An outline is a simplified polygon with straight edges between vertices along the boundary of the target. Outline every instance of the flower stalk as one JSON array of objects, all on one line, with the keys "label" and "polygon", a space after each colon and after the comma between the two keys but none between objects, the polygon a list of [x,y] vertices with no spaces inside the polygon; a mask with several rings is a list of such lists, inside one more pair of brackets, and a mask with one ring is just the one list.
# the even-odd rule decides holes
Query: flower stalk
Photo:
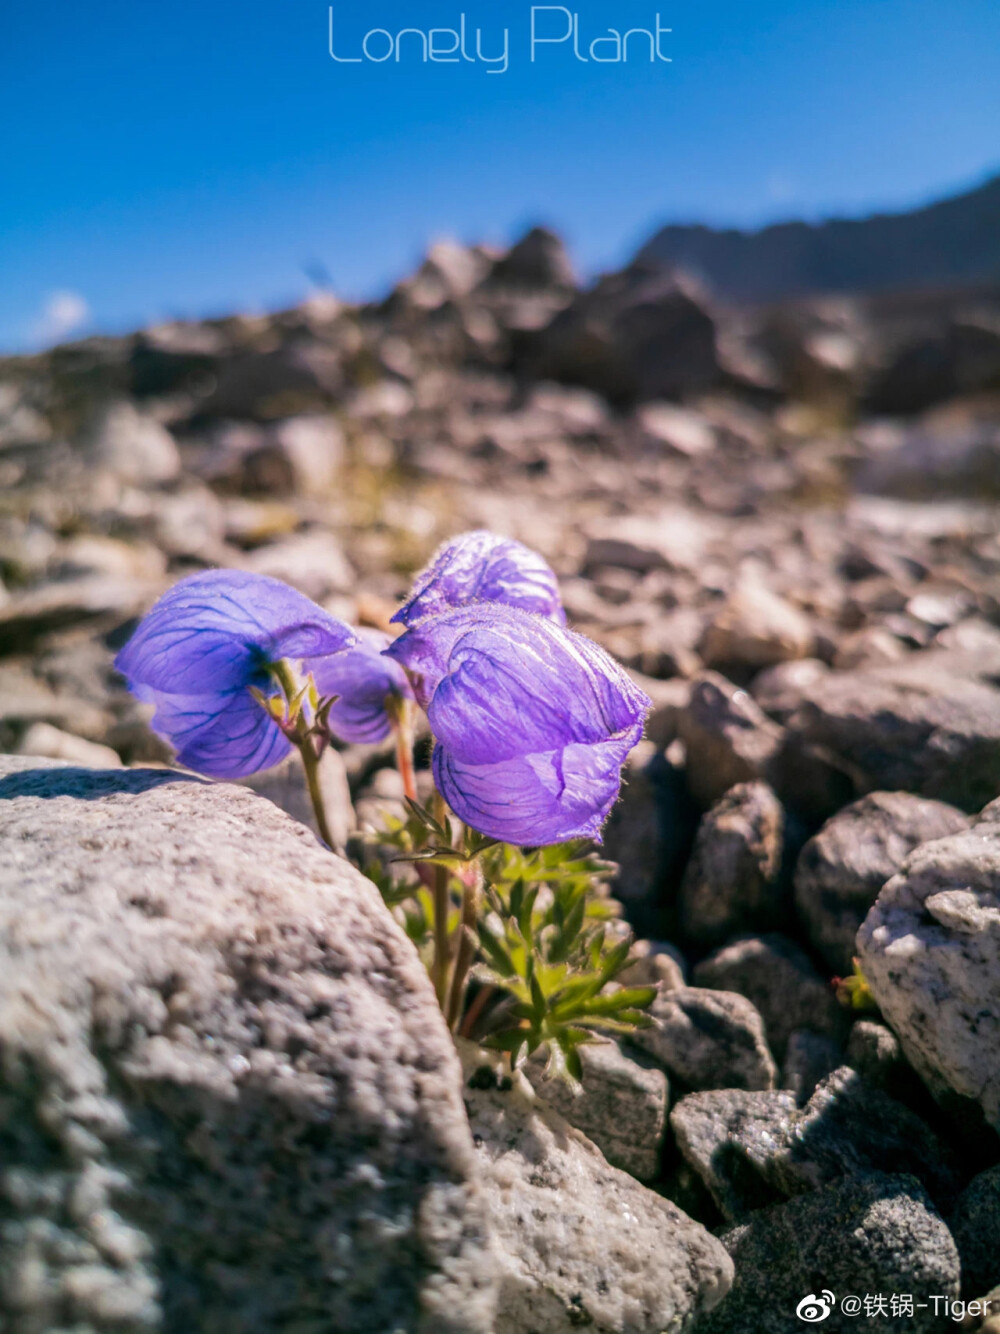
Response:
[{"label": "flower stalk", "polygon": [[476,928],[483,896],[484,878],[480,858],[476,857],[465,865],[462,872],[463,888],[461,918],[456,932],[457,944],[455,963],[445,1015],[449,1028],[456,1031],[461,1017],[468,975],[478,949],[478,940]]}]

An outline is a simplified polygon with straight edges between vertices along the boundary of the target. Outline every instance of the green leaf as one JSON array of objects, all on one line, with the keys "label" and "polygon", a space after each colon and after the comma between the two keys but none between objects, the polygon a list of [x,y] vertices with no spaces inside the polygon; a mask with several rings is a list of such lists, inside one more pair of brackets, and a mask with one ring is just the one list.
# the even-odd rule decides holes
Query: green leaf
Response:
[{"label": "green leaf", "polygon": [[480,921],[476,924],[478,939],[493,965],[496,972],[505,979],[515,976],[516,970],[510,955],[499,940],[484,922]]},{"label": "green leaf", "polygon": [[643,988],[624,988],[614,993],[597,995],[580,1001],[580,1012],[587,1014],[613,1014],[623,1010],[642,1010],[651,1004],[657,993],[656,987],[645,987]]}]

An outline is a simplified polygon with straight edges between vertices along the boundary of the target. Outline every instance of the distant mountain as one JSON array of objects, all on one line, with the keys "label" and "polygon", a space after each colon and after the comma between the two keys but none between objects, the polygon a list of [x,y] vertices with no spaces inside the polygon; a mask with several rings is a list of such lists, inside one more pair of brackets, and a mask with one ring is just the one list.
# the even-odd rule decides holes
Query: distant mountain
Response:
[{"label": "distant mountain", "polygon": [[759,231],[718,230],[698,225],[674,225],[661,228],[636,258],[687,272],[718,297],[738,303],[766,302],[805,294],[910,291],[969,286],[1000,281],[1000,179],[999,175],[974,190],[907,213],[877,215],[859,220],[833,220],[817,224],[795,222],[773,225]]}]

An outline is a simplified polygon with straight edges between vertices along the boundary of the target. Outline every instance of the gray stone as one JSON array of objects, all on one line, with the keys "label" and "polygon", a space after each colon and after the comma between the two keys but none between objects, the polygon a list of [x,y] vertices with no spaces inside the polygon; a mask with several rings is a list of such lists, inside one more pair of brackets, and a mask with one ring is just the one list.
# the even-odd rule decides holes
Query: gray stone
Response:
[{"label": "gray stone", "polygon": [[705,558],[707,548],[716,531],[716,526],[707,518],[679,505],[660,511],[657,515],[629,514],[597,519],[587,526],[588,540],[583,564],[584,572],[606,566],[618,567],[644,573],[651,570],[667,569],[694,572]]},{"label": "gray stone", "polygon": [[511,1075],[505,1061],[465,1043],[459,1043],[466,1077],[465,1100],[497,1240],[501,1278],[496,1334],[566,1334],[582,1326],[601,1334],[657,1334],[666,1329],[685,1329],[722,1299],[732,1280],[732,1268],[722,1247],[707,1231],[666,1200],[607,1163],[595,1145],[537,1097],[521,1071]]},{"label": "gray stone", "polygon": [[697,986],[740,993],[750,999],[763,1018],[769,1046],[779,1061],[783,1061],[789,1037],[793,1030],[810,1029],[834,1039],[843,1038],[847,1026],[845,1012],[839,1004],[829,981],[818,974],[803,951],[786,937],[776,934],[760,937],[749,937],[735,942],[716,952],[695,967],[693,979]]},{"label": "gray stone", "polygon": [[788,660],[807,659],[813,650],[814,636],[810,620],[801,610],[777,595],[761,582],[743,579],[711,618],[699,645],[699,652],[708,666],[724,668],[734,665],[755,671]]},{"label": "gray stone", "polygon": [[668,888],[676,884],[689,856],[698,816],[686,788],[683,772],[660,753],[649,754],[653,743],[643,742],[635,749],[626,766],[621,797],[613,809],[604,831],[604,854],[618,866],[612,886],[615,896],[628,905],[630,920],[639,933],[661,935],[670,932]]},{"label": "gray stone", "polygon": [[797,1334],[804,1326],[795,1309],[807,1296],[830,1290],[838,1303],[844,1295],[886,1294],[910,1294],[925,1307],[909,1315],[836,1320],[825,1328],[842,1331],[869,1323],[890,1334],[934,1334],[942,1328],[942,1315],[928,1299],[932,1296],[956,1298],[959,1290],[959,1260],[952,1237],[915,1179],[873,1172],[827,1186],[807,1195],[766,1209],[721,1236],[736,1265],[736,1280],[727,1299],[697,1326],[700,1334]]},{"label": "gray stone", "polygon": [[964,1295],[973,1300],[1000,1285],[1000,1164],[977,1175],[962,1192],[948,1221],[961,1258]]},{"label": "gray stone", "polygon": [[0,1011],[5,1059],[0,1095],[5,1283],[0,1292],[0,1324],[12,1334],[59,1328],[134,1334],[210,1328],[224,1334],[272,1329],[492,1332],[495,1282],[488,1221],[461,1099],[459,1067],[422,964],[369,883],[276,808],[239,787],[208,784],[168,770],[92,771],[36,760],[0,758]]},{"label": "gray stone", "polygon": [[292,536],[259,548],[246,558],[244,567],[256,573],[279,579],[288,583],[316,601],[322,601],[333,594],[352,591],[356,583],[356,577],[337,539],[329,532],[317,529]]},{"label": "gray stone", "polygon": [[772,1156],[786,1149],[797,1104],[794,1095],[787,1091],[750,1091],[738,1089],[722,1089],[692,1093],[680,1100],[670,1113],[670,1127],[683,1158],[707,1188],[724,1219],[732,1221],[784,1198],[786,1194],[768,1177],[766,1167]]},{"label": "gray stone", "polygon": [[844,1065],[822,1081],[794,1122],[794,1138],[786,1159],[780,1163],[776,1177],[790,1195],[796,1189],[809,1189],[838,1177],[872,1168],[916,1176],[942,1208],[951,1206],[957,1183],[952,1155],[942,1140],[910,1109],[864,1081],[855,1071]]},{"label": "gray stone", "polygon": [[711,807],[734,785],[762,777],[784,743],[782,729],[768,718],[747,692],[715,673],[704,673],[692,683],[690,701],[679,717],[679,733],[687,751],[687,777],[694,797],[703,808]]},{"label": "gray stone", "polygon": [[773,791],[763,782],[746,782],[732,787],[702,819],[696,837],[694,847],[680,886],[678,908],[681,930],[692,940],[705,944],[717,943],[747,929],[776,926],[787,913],[788,887],[782,875],[785,812]]},{"label": "gray stone", "polygon": [[693,987],[682,987],[658,994],[649,1011],[654,1022],[652,1027],[638,1030],[632,1037],[633,1042],[651,1055],[683,1084],[695,1089],[735,1088],[750,1089],[773,1089],[778,1071],[767,1045],[761,1016],[747,999],[736,994]]},{"label": "gray stone", "polygon": [[878,1169],[914,1175],[944,1208],[952,1205],[957,1182],[947,1149],[913,1112],[864,1082],[850,1068],[842,1067],[822,1081],[801,1110],[791,1091],[747,1091],[732,1089],[697,1092],[681,1100],[671,1112],[670,1124],[686,1161],[698,1172],[725,1217],[734,1219],[770,1201],[806,1192],[840,1178]]},{"label": "gray stone", "polygon": [[525,1072],[539,1096],[596,1144],[610,1164],[645,1182],[659,1175],[661,1152],[666,1130],[670,1086],[664,1072],[638,1053],[627,1054],[613,1041],[582,1046],[580,1052],[583,1071],[581,1084],[575,1087],[562,1078],[545,1078],[546,1059],[538,1055],[525,1064]]},{"label": "gray stone", "polygon": [[561,238],[549,229],[542,227],[533,227],[505,254],[496,260],[489,275],[489,282],[496,284],[530,288],[559,287],[574,288],[575,280],[571,262]]},{"label": "gray stone", "polygon": [[142,610],[161,589],[147,582],[110,576],[94,575],[50,583],[16,593],[0,609],[0,656],[29,648],[42,636],[57,629],[103,616],[116,615],[124,620]]},{"label": "gray stone", "polygon": [[108,405],[101,410],[85,431],[80,445],[89,463],[106,468],[124,481],[140,484],[157,483],[172,480],[180,473],[181,461],[173,435],[154,418],[137,410],[133,404],[125,400]]},{"label": "gray stone", "polygon": [[712,318],[693,295],[669,273],[633,265],[622,273],[607,275],[582,293],[542,331],[524,368],[538,378],[585,385],[614,401],[674,399],[704,392],[717,383],[721,377]]},{"label": "gray stone", "polygon": [[23,756],[43,757],[61,760],[94,769],[120,768],[122,763],[118,753],[107,746],[84,739],[59,729],[46,722],[35,722],[26,731],[17,748],[17,753]]},{"label": "gray stone", "polygon": [[196,558],[215,564],[225,563],[226,512],[220,500],[206,486],[191,486],[175,493],[158,497],[153,516],[153,532],[157,543],[168,556],[175,558]]},{"label": "gray stone", "polygon": [[802,658],[796,660],[780,662],[757,673],[751,682],[750,691],[754,699],[768,716],[783,724],[794,712],[801,702],[804,690],[818,682],[829,672],[828,664],[816,658]]},{"label": "gray stone", "polygon": [[886,1025],[872,1020],[859,1019],[852,1026],[846,1049],[846,1062],[859,1073],[865,1081],[892,1094],[909,1068],[906,1064],[898,1038]]},{"label": "gray stone", "polygon": [[[315,814],[299,756],[294,753],[280,764],[242,780],[242,784],[274,804],[318,835]],[[331,748],[325,751],[319,765],[319,778],[325,812],[335,851],[342,854],[356,825],[345,763],[341,753]]]},{"label": "gray stone", "polygon": [[897,664],[855,672],[831,673],[807,690],[805,698],[786,725],[809,743],[826,748],[854,771],[860,790],[906,790],[975,812],[1000,789],[1000,690],[978,678],[973,663],[962,664],[954,654],[916,653]]},{"label": "gray stone", "polygon": [[641,940],[635,940],[632,945],[629,964],[617,977],[623,986],[656,986],[664,991],[684,986],[686,981],[686,961],[680,951],[668,942]]},{"label": "gray stone", "polygon": [[789,1035],[782,1065],[781,1088],[793,1093],[799,1106],[804,1104],[816,1089],[817,1085],[836,1069],[841,1063],[843,1053],[840,1044],[833,1039],[811,1029],[806,1028],[793,1030]]},{"label": "gray stone", "polygon": [[847,974],[851,970],[857,931],[886,881],[897,872],[909,853],[921,843],[962,831],[969,821],[956,807],[903,792],[873,792],[841,810],[804,846],[796,864],[794,883],[796,908],[812,944],[836,974]]},{"label": "gray stone", "polygon": [[973,829],[921,845],[907,858],[898,874],[888,881],[862,925],[857,942],[862,968],[885,1019],[898,1035],[907,1059],[937,1096],[951,1102],[952,1095],[979,1105],[987,1123],[1000,1132],[1000,825],[981,821]]}]

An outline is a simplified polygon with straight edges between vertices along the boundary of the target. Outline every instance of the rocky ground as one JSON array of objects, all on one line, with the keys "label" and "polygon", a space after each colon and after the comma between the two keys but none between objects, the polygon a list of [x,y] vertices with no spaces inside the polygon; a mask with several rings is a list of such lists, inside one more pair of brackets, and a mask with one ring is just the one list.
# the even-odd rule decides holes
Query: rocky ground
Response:
[{"label": "rocky ground", "polygon": [[[7,954],[0,972],[0,1242],[11,1260],[0,1283],[0,1329],[35,1331],[489,1331],[794,1331],[798,1300],[813,1292],[981,1298],[1000,1285],[1000,451],[1000,296],[987,291],[714,310],[687,282],[639,265],[580,291],[557,238],[535,231],[506,254],[441,246],[382,303],[357,309],[324,295],[282,314],[167,325],[0,362],[0,750],[0,887]],[[110,664],[152,598],[183,572],[219,563],[283,577],[345,618],[380,624],[439,539],[476,525],[521,538],[557,569],[569,618],[638,673],[656,705],[606,835],[619,897],[642,942],[634,976],[660,982],[654,1025],[631,1045],[588,1050],[582,1094],[573,1098],[531,1066],[512,1082],[473,1052],[461,1077],[425,985],[373,893],[253,795],[164,775],[167,756]],[[338,841],[400,794],[387,755],[354,746],[325,761]],[[927,1308],[824,1323],[824,1328],[954,1329],[940,1306]],[[253,780],[256,791],[308,823],[298,771],[288,768]],[[878,1009],[845,1009],[830,983],[859,957]],[[340,904],[365,945],[357,957],[323,923]],[[249,822],[263,843],[247,858],[238,831]]]}]

